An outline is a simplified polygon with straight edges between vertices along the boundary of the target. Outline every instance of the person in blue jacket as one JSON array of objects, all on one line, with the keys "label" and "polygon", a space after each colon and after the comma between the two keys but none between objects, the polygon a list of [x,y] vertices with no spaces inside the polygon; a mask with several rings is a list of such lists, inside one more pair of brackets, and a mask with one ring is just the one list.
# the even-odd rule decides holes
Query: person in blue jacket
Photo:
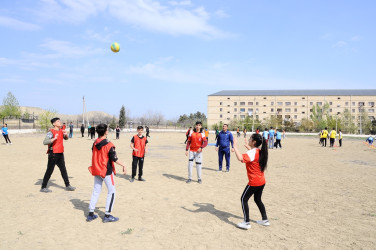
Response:
[{"label": "person in blue jacket", "polygon": [[367,141],[369,145],[372,145],[374,140],[372,136],[371,135],[366,139],[366,143]]},{"label": "person in blue jacket", "polygon": [[279,145],[280,148],[282,148],[281,144],[282,134],[277,128],[276,133],[276,140],[275,145],[277,149]]},{"label": "person in blue jacket", "polygon": [[218,135],[218,137],[216,143],[216,151],[218,151],[219,163],[219,170],[217,171],[222,171],[223,154],[224,156],[225,154],[226,164],[226,172],[229,172],[230,168],[230,142],[231,144],[231,151],[234,152],[233,144],[233,137],[232,133],[228,130],[228,126],[229,125],[225,124],[223,125],[223,129]]},{"label": "person in blue jacket", "polygon": [[6,142],[7,145],[12,144],[9,138],[8,132],[8,128],[6,123],[4,123],[2,129],[2,134]]}]

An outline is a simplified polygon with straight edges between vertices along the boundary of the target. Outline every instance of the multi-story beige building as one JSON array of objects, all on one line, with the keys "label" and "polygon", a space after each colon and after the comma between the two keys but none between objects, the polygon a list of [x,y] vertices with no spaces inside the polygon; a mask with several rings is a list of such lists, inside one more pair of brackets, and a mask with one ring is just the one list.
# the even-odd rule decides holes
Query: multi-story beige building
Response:
[{"label": "multi-story beige building", "polygon": [[360,107],[368,114],[371,120],[375,120],[376,89],[356,89],[352,90],[226,90],[215,93],[208,96],[208,126],[221,123],[228,123],[236,119],[243,119],[247,116],[253,116],[261,121],[272,116],[276,116],[285,120],[290,118],[295,122],[299,122],[304,118],[309,118],[313,107],[317,104],[321,106],[328,102],[329,106],[329,114],[334,115],[339,115],[347,108],[354,119],[358,116],[361,110]]}]

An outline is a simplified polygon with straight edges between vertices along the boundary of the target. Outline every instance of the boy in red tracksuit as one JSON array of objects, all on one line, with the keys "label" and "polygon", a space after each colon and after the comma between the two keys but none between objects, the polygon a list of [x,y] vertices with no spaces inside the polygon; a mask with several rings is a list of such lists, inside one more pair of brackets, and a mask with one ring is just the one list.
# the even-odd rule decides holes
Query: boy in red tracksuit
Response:
[{"label": "boy in red tracksuit", "polygon": [[148,141],[147,138],[142,135],[143,131],[143,126],[138,126],[137,129],[137,134],[132,137],[130,146],[133,150],[132,155],[133,160],[132,161],[132,176],[130,180],[130,182],[134,182],[134,179],[136,175],[137,169],[137,164],[139,165],[138,180],[140,181],[144,181],[146,180],[142,178],[143,172],[144,157],[148,150],[147,145]]},{"label": "boy in red tracksuit", "polygon": [[107,187],[108,191],[105,215],[103,219],[103,223],[110,222],[115,222],[119,220],[119,218],[115,217],[110,214],[113,208],[115,196],[114,174],[116,174],[114,163],[115,163],[123,167],[123,173],[126,174],[125,165],[118,160],[116,153],[114,144],[107,140],[108,128],[106,124],[99,124],[96,129],[99,137],[94,143],[92,149],[92,164],[89,168],[90,173],[94,176],[94,189],[91,198],[89,208],[89,214],[86,220],[89,222],[96,219],[98,216],[94,214],[95,207],[101,192],[103,181],[104,181]]},{"label": "boy in red tracksuit", "polygon": [[55,127],[49,131],[46,136],[43,142],[44,145],[48,145],[48,152],[47,150],[48,158],[48,163],[47,168],[45,173],[40,191],[45,193],[52,192],[47,186],[49,180],[54,170],[56,164],[59,168],[66,187],[66,191],[74,191],[76,188],[71,186],[69,180],[65,164],[64,156],[64,152],[63,139],[68,141],[68,136],[67,132],[63,129],[61,129],[62,125],[60,119],[56,117],[56,118],[51,119],[51,123]]},{"label": "boy in red tracksuit", "polygon": [[188,179],[186,182],[187,184],[191,183],[192,179],[192,174],[193,162],[195,159],[197,171],[198,183],[200,184],[202,183],[201,174],[203,156],[202,155],[202,149],[207,146],[208,143],[202,128],[202,124],[199,120],[198,122],[196,122],[195,128],[190,134],[188,138],[188,142],[186,148],[186,156],[188,156],[188,150],[189,152],[188,174]]}]

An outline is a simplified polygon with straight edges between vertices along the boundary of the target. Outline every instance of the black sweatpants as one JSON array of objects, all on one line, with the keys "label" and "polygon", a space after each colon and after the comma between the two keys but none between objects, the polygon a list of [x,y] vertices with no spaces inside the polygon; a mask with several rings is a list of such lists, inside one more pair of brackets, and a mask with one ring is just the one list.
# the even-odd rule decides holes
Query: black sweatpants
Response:
[{"label": "black sweatpants", "polygon": [[241,197],[241,201],[244,217],[244,221],[246,222],[250,222],[248,201],[253,194],[254,194],[254,200],[259,209],[262,216],[262,220],[267,220],[267,218],[266,211],[261,199],[262,193],[265,186],[266,185],[258,186],[251,186],[247,185]]},{"label": "black sweatpants", "polygon": [[323,138],[322,144],[323,148],[325,146],[326,147],[327,142],[327,138]]},{"label": "black sweatpants", "polygon": [[132,177],[133,179],[136,175],[137,169],[137,164],[139,165],[139,169],[138,174],[139,172],[138,176],[139,178],[142,177],[143,173],[143,167],[144,161],[144,157],[141,157],[133,156],[132,167]]},{"label": "black sweatpants", "polygon": [[275,146],[277,149],[279,145],[280,148],[282,148],[281,143],[281,139],[276,139]]},{"label": "black sweatpants", "polygon": [[339,145],[341,148],[342,144],[342,139],[339,139]]},{"label": "black sweatpants", "polygon": [[11,142],[8,135],[3,135],[4,139],[5,137],[6,143],[11,143]]},{"label": "black sweatpants", "polygon": [[63,153],[52,153],[52,152],[48,154],[48,162],[47,169],[44,176],[42,184],[42,188],[46,188],[49,180],[54,170],[56,164],[59,168],[66,187],[70,185],[66,168],[65,164],[64,155]]},{"label": "black sweatpants", "polygon": [[330,138],[330,147],[333,147],[334,145],[335,139],[334,138]]}]

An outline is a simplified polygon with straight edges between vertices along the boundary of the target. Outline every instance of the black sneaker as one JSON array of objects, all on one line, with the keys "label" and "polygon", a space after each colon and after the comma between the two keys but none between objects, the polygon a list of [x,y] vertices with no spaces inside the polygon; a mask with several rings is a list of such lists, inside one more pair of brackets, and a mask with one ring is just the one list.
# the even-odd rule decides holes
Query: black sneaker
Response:
[{"label": "black sneaker", "polygon": [[202,184],[202,180],[200,179],[198,179],[198,183],[201,184]]},{"label": "black sneaker", "polygon": [[67,191],[74,191],[76,188],[70,185],[65,188]]},{"label": "black sneaker", "polygon": [[134,182],[134,178],[133,177],[128,181],[133,182]]},{"label": "black sneaker", "polygon": [[185,182],[188,184],[192,182],[192,181],[193,180],[189,179]]},{"label": "black sneaker", "polygon": [[138,181],[147,181],[141,177],[140,178],[139,176]]},{"label": "black sneaker", "polygon": [[94,214],[92,215],[88,215],[86,221],[89,222],[95,220],[97,217],[98,219],[98,216]]}]

